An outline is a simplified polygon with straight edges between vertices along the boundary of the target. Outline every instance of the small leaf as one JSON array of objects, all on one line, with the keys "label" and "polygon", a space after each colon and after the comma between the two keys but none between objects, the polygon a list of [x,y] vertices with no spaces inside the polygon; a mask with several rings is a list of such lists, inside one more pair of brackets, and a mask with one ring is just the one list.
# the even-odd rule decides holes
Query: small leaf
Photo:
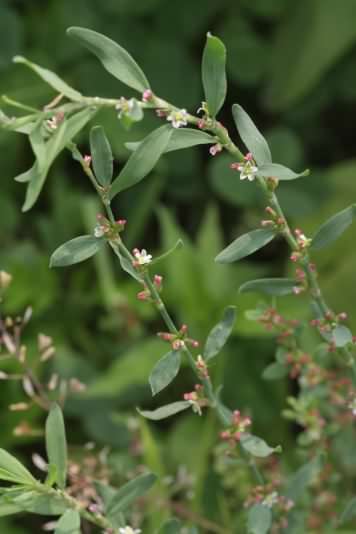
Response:
[{"label": "small leaf", "polygon": [[340,524],[347,522],[356,517],[356,497],[353,497],[347,504],[341,515],[339,520]]},{"label": "small leaf", "polygon": [[181,363],[181,353],[178,351],[172,350],[160,359],[154,367],[151,373],[149,378],[149,382],[151,387],[152,395],[156,395],[173,381],[179,371]]},{"label": "small leaf", "polygon": [[31,474],[16,458],[3,449],[0,449],[0,480],[5,480],[14,482],[22,484],[28,484],[32,485],[36,482],[35,478]]},{"label": "small leaf", "polygon": [[81,101],[83,97],[82,97],[81,93],[77,91],[71,87],[53,72],[42,67],[36,64],[21,56],[16,56],[12,59],[16,63],[20,63],[25,65],[31,69],[49,85],[54,89],[60,93],[66,96],[71,100],[77,101]]},{"label": "small leaf", "polygon": [[111,500],[108,506],[107,511],[108,518],[114,517],[118,514],[123,512],[139,498],[143,496],[153,485],[156,481],[157,477],[151,473],[146,473],[135,478],[124,485],[119,489]]},{"label": "small leaf", "polygon": [[98,181],[103,187],[107,187],[111,182],[113,175],[113,157],[110,144],[105,134],[104,129],[100,126],[96,126],[91,129],[90,136],[90,146],[93,165],[94,173]]},{"label": "small leaf", "polygon": [[250,232],[239,237],[220,253],[215,259],[216,262],[221,263],[230,263],[241,259],[253,253],[272,241],[276,234],[272,229],[258,229]]},{"label": "small leaf", "polygon": [[98,252],[105,241],[101,238],[97,238],[94,236],[86,235],[77,237],[65,243],[55,250],[50,259],[50,267],[60,267],[75,264],[83,261],[93,256]]},{"label": "small leaf", "polygon": [[181,249],[184,245],[183,241],[180,239],[179,238],[173,247],[172,247],[167,251],[161,255],[155,258],[151,263],[151,265],[153,265],[165,259],[177,250]]},{"label": "small leaf", "polygon": [[226,49],[222,41],[218,38],[208,33],[206,43],[203,54],[202,63],[202,79],[209,115],[214,118],[223,105],[226,97],[227,88],[226,73]]},{"label": "small leaf", "polygon": [[276,452],[280,452],[282,448],[278,447],[272,448],[262,439],[256,436],[249,434],[245,433],[241,435],[240,442],[243,448],[252,455],[258,457],[263,458],[267,457]]},{"label": "small leaf", "polygon": [[332,334],[332,340],[335,344],[337,348],[341,348],[348,344],[352,342],[352,334],[350,330],[346,327],[342,325],[338,325],[333,329]]},{"label": "small leaf", "polygon": [[140,414],[144,417],[151,420],[161,420],[169,417],[187,409],[192,406],[189,401],[178,401],[173,403],[160,407],[152,411],[144,410],[137,409]]},{"label": "small leaf", "polygon": [[131,261],[127,258],[123,256],[120,252],[118,248],[118,247],[114,245],[116,244],[110,243],[111,247],[118,258],[122,269],[133,278],[137,281],[141,283],[142,283],[142,277],[140,273],[135,269]]},{"label": "small leaf", "polygon": [[234,104],[232,108],[233,117],[238,131],[241,138],[247,148],[252,154],[258,166],[271,163],[272,162],[272,158],[270,150],[266,140],[257,128],[249,116],[240,105]]},{"label": "small leaf", "polygon": [[21,494],[12,500],[13,504],[20,508],[23,511],[47,516],[54,515],[61,515],[67,510],[68,505],[63,498],[57,495],[42,495],[34,491],[28,491],[24,492],[21,489]]},{"label": "small leaf", "polygon": [[67,510],[61,517],[56,525],[55,534],[80,534],[80,515],[78,511],[74,510]]},{"label": "small leaf", "polygon": [[142,180],[154,167],[165,150],[173,131],[171,125],[165,125],[151,132],[142,142],[135,152],[131,156],[120,173],[115,179],[112,184],[110,195],[111,199],[118,193],[134,185]]},{"label": "small leaf", "polygon": [[62,412],[58,404],[53,404],[46,421],[46,447],[49,464],[55,465],[57,469],[57,486],[62,489],[65,488],[67,468],[67,446],[63,416]]},{"label": "small leaf", "polygon": [[246,282],[240,286],[239,291],[240,293],[253,292],[261,292],[270,295],[277,296],[281,296],[289,294],[293,292],[293,289],[296,284],[295,280],[291,279],[279,278],[267,278],[263,279],[258,279]]},{"label": "small leaf", "polygon": [[320,456],[317,456],[297,470],[297,471],[291,478],[289,482],[285,493],[287,497],[295,502],[304,494],[306,489],[310,484],[314,482],[320,471],[322,466]]},{"label": "small leaf", "polygon": [[270,508],[259,503],[257,503],[250,508],[248,512],[248,532],[251,534],[266,534],[269,530],[271,526],[272,522],[272,512]]},{"label": "small leaf", "polygon": [[312,240],[311,247],[315,250],[320,249],[328,245],[337,239],[352,223],[356,215],[356,204],[354,204],[339,212],[333,216],[327,221],[322,225]]},{"label": "small leaf", "polygon": [[285,364],[284,366],[282,363],[276,362],[267,366],[264,370],[262,374],[262,378],[266,380],[276,380],[280,379],[284,377],[288,374],[288,369]]},{"label": "small leaf", "polygon": [[[166,153],[177,150],[189,148],[197,145],[208,144],[215,144],[217,141],[217,139],[208,134],[208,133],[190,128],[180,128],[173,130],[171,137],[166,147],[164,152]],[[134,151],[140,146],[141,142],[128,142],[124,144],[130,151]]]},{"label": "small leaf", "polygon": [[81,44],[90,50],[101,62],[106,70],[116,78],[125,84],[141,93],[150,88],[149,82],[147,80],[144,73],[135,61],[127,51],[115,42],[103,35],[89,29],[78,27],[72,27],[67,30],[68,35],[74,38]]},{"label": "small leaf", "polygon": [[310,172],[308,169],[300,173],[296,173],[290,169],[280,164],[274,163],[270,163],[268,164],[264,164],[258,167],[257,175],[264,177],[273,177],[283,181],[284,180],[292,180],[296,179],[300,177],[308,176]]},{"label": "small leaf", "polygon": [[233,306],[228,306],[224,311],[223,317],[221,321],[211,330],[208,336],[204,349],[203,356],[206,361],[210,360],[218,354],[224,346],[230,335],[235,321],[236,315],[236,308]]}]

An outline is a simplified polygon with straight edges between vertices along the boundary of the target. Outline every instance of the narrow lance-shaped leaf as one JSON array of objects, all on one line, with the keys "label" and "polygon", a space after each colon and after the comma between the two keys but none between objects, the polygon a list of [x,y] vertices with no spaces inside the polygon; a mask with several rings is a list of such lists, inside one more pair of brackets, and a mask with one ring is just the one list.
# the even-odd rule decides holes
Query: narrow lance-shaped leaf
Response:
[{"label": "narrow lance-shaped leaf", "polygon": [[153,395],[155,395],[169,385],[174,379],[178,373],[180,368],[181,362],[181,355],[180,351],[172,350],[160,359],[154,367],[149,377],[149,381]]},{"label": "narrow lance-shaped leaf", "polygon": [[234,306],[228,306],[224,311],[223,317],[221,321],[211,330],[209,334],[204,348],[203,357],[207,361],[211,359],[217,355],[221,350],[225,344],[231,333],[234,323],[236,315],[236,310]]},{"label": "narrow lance-shaped leaf", "polygon": [[246,282],[240,286],[239,291],[240,293],[253,292],[261,292],[268,295],[277,296],[281,296],[293,293],[293,289],[297,283],[294,279],[278,278],[266,278],[264,279],[258,279]]},{"label": "narrow lance-shaped leaf", "polygon": [[74,38],[81,44],[90,50],[101,62],[106,70],[116,78],[130,87],[140,92],[150,88],[149,82],[141,69],[135,61],[127,51],[111,39],[99,33],[86,28],[76,27],[72,27],[67,30],[68,35]]},{"label": "narrow lance-shaped leaf", "polygon": [[3,449],[0,449],[0,480],[3,480],[15,482],[22,484],[33,484],[36,482],[34,478],[28,470],[13,456]]},{"label": "narrow lance-shaped leaf", "polygon": [[315,480],[321,469],[322,465],[320,456],[317,456],[309,462],[304,465],[293,475],[289,481],[286,492],[286,496],[292,500],[296,502],[304,494],[307,487]]},{"label": "narrow lance-shaped leaf", "polygon": [[[165,149],[165,153],[177,150],[184,149],[199,145],[206,144],[214,144],[217,142],[216,138],[203,131],[197,130],[190,128],[179,128],[173,130],[171,137]],[[140,146],[142,142],[128,142],[124,144],[130,151],[134,151]]]},{"label": "narrow lance-shaped leaf", "polygon": [[182,248],[184,245],[183,241],[180,239],[179,238],[173,247],[172,247],[164,253],[154,259],[151,263],[151,265],[153,265],[165,259],[169,256],[174,252]]},{"label": "narrow lance-shaped leaf", "polygon": [[110,192],[111,199],[118,193],[134,185],[140,181],[154,168],[160,157],[164,152],[167,145],[172,134],[172,129],[170,125],[165,125],[153,131],[145,138],[136,151],[132,154],[122,170],[113,182]]},{"label": "narrow lance-shaped leaf", "polygon": [[161,420],[169,417],[187,409],[191,407],[191,403],[188,401],[178,401],[173,403],[163,406],[151,411],[147,410],[142,410],[138,409],[138,412],[144,417],[151,420]]},{"label": "narrow lance-shaped leaf", "polygon": [[105,242],[104,238],[97,238],[94,236],[86,235],[77,237],[65,243],[54,251],[50,259],[50,267],[63,267],[81,262],[91,257],[97,253]]},{"label": "narrow lance-shaped leaf", "polygon": [[240,105],[234,104],[232,108],[233,117],[238,131],[241,138],[247,148],[252,154],[254,159],[259,166],[273,162],[270,150],[266,140],[257,128],[249,116]]},{"label": "narrow lance-shaped leaf", "polygon": [[56,525],[55,534],[80,534],[80,515],[78,511],[74,510],[67,510],[61,517]]},{"label": "narrow lance-shaped leaf", "polygon": [[118,490],[109,503],[107,510],[108,517],[112,516],[115,517],[119,513],[123,512],[134,502],[145,494],[153,485],[156,481],[157,477],[152,473],[146,473],[135,478],[127,483]]},{"label": "narrow lance-shaped leaf", "polygon": [[222,41],[218,38],[208,33],[206,43],[203,54],[202,63],[202,79],[209,115],[214,118],[223,105],[226,97],[227,88],[226,73],[226,49]]},{"label": "narrow lance-shaped leaf", "polygon": [[216,262],[221,263],[230,263],[241,259],[249,255],[258,250],[270,242],[276,235],[275,231],[268,229],[258,229],[250,232],[239,237],[220,253],[215,259]]},{"label": "narrow lance-shaped leaf", "polygon": [[308,176],[310,171],[307,169],[300,173],[296,173],[290,169],[280,164],[274,163],[268,163],[262,165],[258,167],[257,175],[268,178],[269,177],[273,177],[283,181],[286,180],[293,180],[302,177]]},{"label": "narrow lance-shaped leaf", "polygon": [[269,507],[259,503],[257,503],[250,508],[248,512],[248,534],[266,534],[269,530],[271,526],[272,522],[272,512]]},{"label": "narrow lance-shaped leaf", "polygon": [[57,486],[62,489],[65,487],[67,470],[67,446],[63,416],[60,406],[54,403],[50,411],[46,421],[46,447],[49,463],[55,465],[57,469]]},{"label": "narrow lance-shaped leaf", "polygon": [[321,249],[336,240],[353,222],[356,216],[356,204],[354,204],[339,212],[333,216],[321,226],[312,240],[311,247],[315,250]]},{"label": "narrow lance-shaped leaf", "polygon": [[16,63],[20,63],[25,65],[31,69],[49,85],[54,89],[60,93],[68,97],[70,100],[79,101],[83,98],[80,92],[77,91],[71,87],[65,82],[55,73],[36,64],[21,56],[15,56],[12,60]]},{"label": "narrow lance-shaped leaf", "polygon": [[113,174],[113,157],[110,144],[105,134],[104,129],[100,126],[96,126],[91,129],[90,136],[90,146],[94,173],[98,181],[102,186],[107,187],[111,182]]},{"label": "narrow lance-shaped leaf", "polygon": [[264,440],[258,437],[247,433],[241,434],[241,439],[240,441],[243,448],[252,455],[258,457],[263,458],[267,457],[276,452],[281,452],[281,447],[279,446],[273,448],[268,445]]}]

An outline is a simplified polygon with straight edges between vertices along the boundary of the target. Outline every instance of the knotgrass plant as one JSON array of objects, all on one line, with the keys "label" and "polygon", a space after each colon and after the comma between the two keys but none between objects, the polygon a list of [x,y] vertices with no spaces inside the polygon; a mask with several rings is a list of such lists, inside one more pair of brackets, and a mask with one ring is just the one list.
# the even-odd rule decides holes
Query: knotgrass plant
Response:
[{"label": "knotgrass plant", "polygon": [[[139,286],[138,299],[154,306],[162,319],[166,329],[157,335],[169,344],[169,350],[156,364],[148,378],[153,395],[157,395],[175,379],[185,358],[196,378],[195,389],[171,403],[151,411],[139,409],[140,416],[157,421],[190,409],[203,418],[206,410],[214,410],[221,424],[220,444],[216,451],[219,468],[223,477],[232,471],[250,470],[255,482],[245,503],[246,515],[236,511],[236,504],[230,505],[240,520],[220,528],[202,523],[204,531],[266,533],[333,532],[356,515],[356,498],[352,498],[352,482],[331,444],[342,426],[351,426],[356,410],[354,338],[344,323],[347,315],[331,310],[319,285],[317,268],[310,255],[315,251],[331,244],[350,226],[356,213],[353,205],[332,217],[310,238],[300,228],[290,228],[278,199],[278,182],[294,180],[307,175],[308,171],[299,173],[274,162],[266,140],[240,105],[233,105],[232,113],[241,144],[236,144],[227,130],[216,118],[225,101],[227,86],[225,70],[226,52],[224,44],[216,37],[208,33],[202,60],[202,80],[205,98],[195,115],[171,104],[153,91],[144,73],[127,51],[105,36],[88,29],[75,27],[68,30],[69,36],[95,54],[108,72],[139,94],[139,98],[106,98],[84,96],[53,73],[22,57],[13,60],[30,68],[57,92],[53,100],[40,111],[4,96],[4,102],[27,113],[13,118],[0,112],[1,128],[27,135],[35,156],[32,168],[15,178],[28,186],[23,211],[31,209],[39,197],[52,164],[62,150],[69,150],[88,178],[102,202],[103,210],[93,222],[93,234],[73,238],[53,252],[50,267],[63,267],[81,262],[95,255],[102,247],[109,246],[123,269]],[[209,367],[225,345],[234,325],[235,309],[232,305],[224,310],[221,321],[213,327],[201,351],[197,341],[189,337],[187,324],[176,325],[163,300],[164,283],[156,268],[168,254],[179,254],[180,240],[162,256],[155,258],[144,249],[129,251],[124,239],[126,222],[113,213],[112,200],[123,191],[145,179],[164,153],[207,144],[212,158],[225,150],[235,158],[230,167],[236,171],[236,180],[256,181],[264,195],[266,216],[259,227],[239,237],[215,257],[216,263],[231,263],[247,257],[277,238],[283,238],[290,249],[290,259],[295,265],[295,276],[291,278],[268,278],[249,281],[240,287],[240,292],[255,291],[271,297],[272,303],[248,311],[248,316],[275,334],[277,346],[276,361],[264,370],[264,379],[273,380],[288,376],[298,380],[298,395],[288,398],[284,415],[303,428],[296,443],[304,462],[293,474],[285,471],[273,460],[283,449],[250,433],[251,419],[224,405],[220,397],[222,384],[213,384]],[[7,483],[1,490],[0,515],[28,512],[61,517],[53,526],[56,533],[79,533],[82,520],[94,525],[107,533],[133,534],[141,531],[128,525],[130,506],[144,495],[156,481],[155,474],[146,472],[117,489],[97,480],[94,497],[86,506],[71,495],[68,486],[68,465],[65,427],[60,403],[51,403],[31,371],[27,369],[22,377],[25,392],[49,412],[46,424],[47,478],[40,482],[16,459],[4,450],[0,450],[0,478]],[[90,133],[90,154],[82,154],[72,139],[104,108],[111,108],[125,126],[144,119],[144,113],[153,112],[165,123],[138,143],[126,143],[131,155],[117,177],[113,177],[113,157],[109,142],[101,125],[94,125]],[[303,293],[309,296],[313,317],[308,325],[283,316],[278,311],[276,297]],[[19,342],[14,344],[3,319],[0,324],[2,349],[24,362]],[[304,351],[301,336],[306,328],[317,329],[321,341],[310,354]],[[198,532],[195,527],[185,530],[180,522],[173,518],[160,526],[159,533]],[[1,288],[4,292],[11,279],[7,273],[1,272]]]}]

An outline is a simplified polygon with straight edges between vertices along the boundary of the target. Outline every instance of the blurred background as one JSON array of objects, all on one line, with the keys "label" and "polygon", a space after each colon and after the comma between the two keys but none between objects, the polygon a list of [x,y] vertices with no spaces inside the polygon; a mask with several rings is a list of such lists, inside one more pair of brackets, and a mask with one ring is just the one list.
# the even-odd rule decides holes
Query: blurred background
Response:
[{"label": "blurred background", "polygon": [[[280,201],[292,223],[311,236],[321,222],[356,199],[356,152],[353,117],[356,104],[356,0],[306,0],[182,0],[178,3],[161,0],[76,0],[0,0],[0,93],[39,108],[51,101],[54,92],[24,66],[11,64],[12,57],[18,53],[58,73],[64,80],[88,96],[131,97],[131,92],[102,69],[97,59],[66,36],[65,29],[76,24],[104,33],[128,49],[144,70],[156,94],[194,113],[201,104],[200,60],[207,30],[218,35],[227,46],[228,97],[220,119],[235,136],[230,107],[236,101],[247,110],[269,141],[275,160],[299,171],[309,166],[312,175],[280,187]],[[83,458],[83,443],[94,443],[97,450],[110,449],[110,469],[121,479],[139,464],[147,465],[167,479],[180,500],[196,513],[218,523],[229,513],[215,495],[209,495],[207,480],[232,493],[238,479],[243,486],[245,473],[229,481],[210,460],[217,438],[217,424],[211,416],[201,418],[189,413],[159,424],[147,424],[136,417],[135,406],[150,408],[178,399],[195,385],[189,369],[183,368],[176,382],[152,401],[147,381],[148,373],[167,348],[154,334],[164,326],[149,305],[136,300],[137,286],[106,253],[78,266],[50,271],[49,256],[58,245],[80,234],[92,232],[99,207],[94,194],[78,165],[65,153],[55,162],[39,202],[29,213],[21,213],[25,187],[12,179],[32,165],[33,156],[25,135],[0,131],[1,187],[0,267],[15,277],[4,303],[6,314],[17,315],[30,305],[34,314],[24,337],[30,356],[36,357],[38,332],[53,337],[57,356],[40,372],[44,381],[54,372],[83,381],[88,389],[65,407],[73,458]],[[227,266],[213,264],[215,255],[238,235],[261,224],[264,204],[254,183],[243,184],[229,168],[231,159],[225,154],[211,158],[206,147],[166,154],[150,177],[115,200],[115,215],[128,220],[125,236],[129,247],[146,248],[155,255],[168,248],[181,236],[186,247],[170,256],[160,267],[165,280],[164,297],[178,324],[188,323],[191,336],[202,341],[229,303],[238,306],[238,317],[233,336],[213,369],[215,383],[224,382],[223,396],[228,405],[253,415],[255,433],[275,445],[281,442],[285,451],[293,441],[295,429],[280,417],[286,393],[292,388],[288,380],[270,383],[260,378],[263,368],[274,359],[275,343],[258,324],[247,319],[244,312],[255,307],[261,298],[254,294],[238,295],[238,285],[250,279],[291,274],[286,245],[277,240],[245,262]],[[314,256],[320,268],[321,285],[335,310],[349,313],[351,327],[356,327],[354,269],[356,254],[352,233],[348,232],[332,247]],[[8,404],[24,398],[18,383],[1,383],[1,446],[29,459],[32,451],[43,452],[42,436],[15,437],[13,430],[26,417],[35,431],[43,428],[44,414],[35,409],[25,414],[8,412]],[[147,112],[144,120],[126,131],[111,110],[95,117],[95,123],[103,124],[113,147],[116,169],[121,168],[129,154],[123,142],[140,140],[160,122]],[[10,534],[37,532],[42,522],[35,518],[0,519],[1,531]],[[309,318],[309,308],[303,296],[281,298],[280,307],[288,317]],[[88,130],[78,140],[83,153],[88,152]],[[283,462],[294,462],[293,456],[286,453]],[[313,346],[314,339],[304,339],[306,348]],[[10,116],[14,110],[1,106]]]}]

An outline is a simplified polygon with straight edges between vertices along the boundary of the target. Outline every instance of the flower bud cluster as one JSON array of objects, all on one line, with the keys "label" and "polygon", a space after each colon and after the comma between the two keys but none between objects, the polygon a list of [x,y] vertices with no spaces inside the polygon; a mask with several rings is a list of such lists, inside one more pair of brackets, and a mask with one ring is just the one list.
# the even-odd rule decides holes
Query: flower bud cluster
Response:
[{"label": "flower bud cluster", "polygon": [[118,238],[120,233],[124,230],[127,222],[125,219],[119,219],[113,223],[108,220],[104,215],[98,213],[97,218],[97,224],[94,229],[94,236],[98,238],[104,237],[109,240],[114,240]]},{"label": "flower bud cluster", "polygon": [[208,367],[207,364],[203,358],[202,355],[198,355],[195,363],[196,367],[201,378],[206,379],[210,378],[209,377]]},{"label": "flower bud cluster", "polygon": [[232,415],[231,425],[228,429],[224,430],[220,433],[220,437],[225,441],[228,441],[231,446],[234,446],[236,442],[239,442],[242,434],[246,432],[247,427],[249,427],[252,423],[250,417],[244,416],[246,417],[241,416],[240,410],[235,410]]},{"label": "flower bud cluster", "polygon": [[277,231],[283,231],[286,225],[286,222],[284,218],[278,215],[274,209],[269,206],[265,207],[265,212],[269,215],[270,219],[265,219],[261,221],[261,226],[264,227],[269,227]]},{"label": "flower bud cluster", "polygon": [[[137,299],[141,301],[145,301],[152,302],[153,300],[153,296],[152,298],[151,292],[147,285],[143,282],[144,289],[137,293]],[[153,278],[153,283],[159,293],[162,291],[162,287],[163,277],[160,275],[155,274]]]},{"label": "flower bud cluster", "polygon": [[202,408],[208,406],[210,401],[205,397],[204,393],[204,389],[202,384],[195,384],[194,391],[185,393],[183,395],[183,399],[187,401],[191,404],[193,412],[199,414],[197,415],[202,415]]},{"label": "flower bud cluster", "polygon": [[170,343],[173,350],[179,350],[183,348],[187,345],[189,345],[196,349],[199,345],[199,342],[196,340],[188,337],[188,328],[186,324],[183,324],[178,332],[179,333],[161,332],[156,333],[161,339]]}]

